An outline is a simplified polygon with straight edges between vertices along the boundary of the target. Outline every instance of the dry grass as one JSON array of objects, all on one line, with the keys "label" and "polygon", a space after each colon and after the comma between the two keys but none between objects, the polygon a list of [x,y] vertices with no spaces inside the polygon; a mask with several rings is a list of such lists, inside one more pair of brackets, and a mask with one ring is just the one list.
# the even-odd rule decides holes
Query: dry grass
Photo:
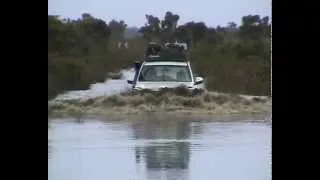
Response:
[{"label": "dry grass", "polygon": [[79,111],[83,112],[87,111],[94,112],[98,112],[102,111],[109,112],[111,111],[121,113],[131,113],[164,111],[165,112],[186,112],[211,113],[215,114],[220,113],[224,114],[246,112],[271,112],[271,100],[266,97],[254,97],[220,93],[203,91],[199,90],[191,91],[183,87],[179,87],[174,89],[164,89],[154,92],[148,90],[136,92],[127,92],[107,97],[101,97],[87,100],[57,101],[53,101],[49,102],[49,107],[50,111],[54,110],[59,111],[65,111],[68,109],[74,111]]}]

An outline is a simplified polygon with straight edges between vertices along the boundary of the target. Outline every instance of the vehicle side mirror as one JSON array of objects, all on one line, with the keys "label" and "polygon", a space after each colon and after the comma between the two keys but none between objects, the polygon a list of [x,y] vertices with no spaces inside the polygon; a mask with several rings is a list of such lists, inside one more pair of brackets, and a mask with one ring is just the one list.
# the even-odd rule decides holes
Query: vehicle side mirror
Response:
[{"label": "vehicle side mirror", "polygon": [[202,77],[196,77],[195,79],[195,83],[193,84],[197,85],[200,84],[204,82],[204,78]]},{"label": "vehicle side mirror", "polygon": [[134,81],[130,80],[127,80],[127,83],[130,84],[134,84]]}]

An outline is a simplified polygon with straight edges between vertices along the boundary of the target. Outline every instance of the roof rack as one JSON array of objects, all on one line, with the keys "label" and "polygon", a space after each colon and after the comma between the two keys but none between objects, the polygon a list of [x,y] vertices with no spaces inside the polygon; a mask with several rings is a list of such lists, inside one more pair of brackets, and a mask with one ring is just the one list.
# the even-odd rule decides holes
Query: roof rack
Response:
[{"label": "roof rack", "polygon": [[149,61],[147,62],[154,61],[169,61],[186,62],[187,60],[186,56],[182,48],[178,46],[172,45],[174,46],[166,46],[165,48],[158,44],[154,43],[149,43],[148,47],[147,48],[146,55],[144,61]]},{"label": "roof rack", "polygon": [[171,48],[180,48],[186,51],[188,50],[188,46],[187,43],[178,43],[177,41],[173,43],[172,42],[168,42],[164,44],[166,47]]}]

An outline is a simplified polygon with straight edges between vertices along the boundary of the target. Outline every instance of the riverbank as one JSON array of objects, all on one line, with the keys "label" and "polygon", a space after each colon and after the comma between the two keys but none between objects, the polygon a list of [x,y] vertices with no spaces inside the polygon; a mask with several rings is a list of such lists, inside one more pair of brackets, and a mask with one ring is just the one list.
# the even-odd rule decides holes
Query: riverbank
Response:
[{"label": "riverbank", "polygon": [[213,115],[236,114],[248,114],[271,113],[272,107],[272,100],[270,97],[262,96],[239,95],[205,91],[190,91],[179,88],[172,90],[167,89],[156,92],[145,91],[137,93],[127,92],[109,96],[102,96],[94,98],[85,99],[57,100],[48,101],[48,111],[52,114],[66,114],[71,113],[93,115],[124,115],[159,114],[178,114],[201,115]]}]

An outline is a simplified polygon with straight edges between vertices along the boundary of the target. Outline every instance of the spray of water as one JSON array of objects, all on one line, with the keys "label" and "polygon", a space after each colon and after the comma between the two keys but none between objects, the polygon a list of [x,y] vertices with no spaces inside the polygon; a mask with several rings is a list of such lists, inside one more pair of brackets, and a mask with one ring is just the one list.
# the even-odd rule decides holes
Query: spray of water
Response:
[{"label": "spray of water", "polygon": [[98,83],[92,84],[88,90],[83,90],[69,91],[63,94],[58,95],[55,99],[56,100],[85,100],[89,99],[103,96],[107,96],[117,94],[126,91],[130,88],[130,84],[129,86],[126,81],[128,79],[133,79],[134,73],[135,73],[134,69],[124,70],[120,71],[121,75],[123,76],[119,79],[106,79],[106,81],[102,83]]}]

